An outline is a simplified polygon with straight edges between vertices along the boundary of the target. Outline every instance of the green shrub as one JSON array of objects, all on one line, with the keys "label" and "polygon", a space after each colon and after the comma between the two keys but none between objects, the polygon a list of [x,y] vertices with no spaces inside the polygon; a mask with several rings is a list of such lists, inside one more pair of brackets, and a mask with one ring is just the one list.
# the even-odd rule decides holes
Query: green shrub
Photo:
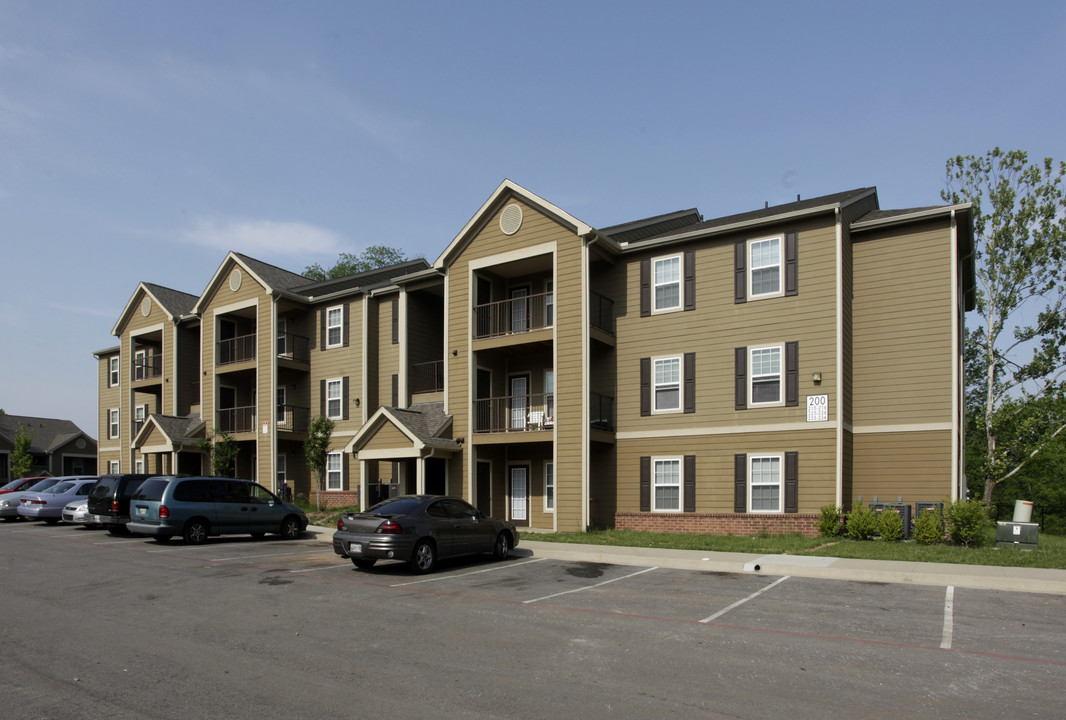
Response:
[{"label": "green shrub", "polygon": [[842,534],[843,527],[841,523],[843,508],[835,505],[823,505],[820,509],[819,531],[821,536],[826,537],[836,537]]},{"label": "green shrub", "polygon": [[942,519],[939,511],[930,508],[922,511],[918,516],[915,522],[914,535],[915,541],[923,545],[934,545],[942,542],[944,538],[944,531]]},{"label": "green shrub", "polygon": [[945,513],[948,534],[955,543],[970,547],[977,547],[981,545],[989,520],[986,507],[979,500],[960,500],[955,502],[945,504]]},{"label": "green shrub", "polygon": [[867,540],[872,538],[877,531],[877,518],[874,512],[870,508],[856,503],[851,513],[847,516],[846,535],[849,539],[858,540]]},{"label": "green shrub", "polygon": [[898,541],[902,539],[904,531],[902,515],[897,510],[890,508],[886,508],[877,515],[877,528],[883,540],[888,541]]}]

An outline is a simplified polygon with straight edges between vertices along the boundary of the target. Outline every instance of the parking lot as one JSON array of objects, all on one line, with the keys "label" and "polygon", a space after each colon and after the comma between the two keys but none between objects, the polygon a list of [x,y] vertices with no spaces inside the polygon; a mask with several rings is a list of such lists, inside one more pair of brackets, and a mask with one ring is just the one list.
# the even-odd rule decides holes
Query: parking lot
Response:
[{"label": "parking lot", "polygon": [[[865,707],[859,717],[897,717],[901,708],[934,710],[950,717],[1001,717],[1006,711],[1057,717],[1060,689],[1066,676],[1066,628],[1063,597],[1055,595],[691,571],[546,559],[519,548],[506,563],[482,558],[442,563],[430,576],[412,576],[401,564],[382,564],[366,573],[332,552],[327,534],[287,542],[228,536],[197,547],[112,535],[79,527],[20,523],[0,526],[4,607],[19,610],[18,620],[69,637],[96,638],[96,673],[111,678],[131,656],[185,668],[173,681],[194,706],[216,691],[220,697],[249,692],[236,678],[279,675],[272,687],[323,711],[342,710],[348,697],[416,718],[427,694],[441,699],[445,716],[544,717],[610,713],[624,717],[647,717],[649,713],[733,717],[823,717],[827,708]],[[376,697],[374,677],[389,678],[384,687],[404,687],[400,679],[418,677],[420,682],[386,701]],[[13,651],[31,666],[45,664],[36,642],[23,641]],[[88,687],[81,678],[64,686],[64,693],[84,704]],[[62,607],[98,620],[82,629],[68,616],[58,619]],[[217,663],[213,686],[205,695],[197,674]],[[24,717],[68,717],[49,704]],[[79,665],[77,653],[55,653],[56,662]],[[159,717],[180,716],[155,707]],[[56,668],[39,675],[62,678]],[[153,689],[138,684],[133,695]],[[124,717],[118,705],[106,711]],[[39,676],[22,678],[32,687]]]}]

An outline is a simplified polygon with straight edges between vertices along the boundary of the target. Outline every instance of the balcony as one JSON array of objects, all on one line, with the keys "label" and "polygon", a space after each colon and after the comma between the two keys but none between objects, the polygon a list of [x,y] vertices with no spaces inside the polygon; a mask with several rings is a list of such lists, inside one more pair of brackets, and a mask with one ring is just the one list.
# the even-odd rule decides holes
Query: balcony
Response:
[{"label": "balcony", "polygon": [[614,416],[614,398],[591,392],[590,395],[590,427],[597,430],[601,430],[611,432],[615,431]]},{"label": "balcony", "polygon": [[246,406],[217,410],[217,416],[216,429],[221,432],[232,433],[240,433],[255,432],[255,406]]},{"label": "balcony", "polygon": [[306,364],[310,362],[310,341],[307,337],[291,333],[282,333],[277,336],[276,341],[276,352],[279,359],[285,359]]},{"label": "balcony", "polygon": [[496,433],[529,432],[554,429],[554,393],[539,393],[526,395],[510,396],[474,400],[474,433]]},{"label": "balcony", "polygon": [[132,379],[134,382],[138,381],[156,379],[160,378],[162,374],[163,359],[161,355],[152,354],[148,355],[137,353],[132,361]]},{"label": "balcony", "polygon": [[474,339],[494,338],[528,332],[534,330],[552,327],[554,320],[554,294],[549,292],[519,297],[475,306],[473,310]]},{"label": "balcony", "polygon": [[256,334],[252,334],[216,342],[216,366],[221,366],[255,360],[257,338]]},{"label": "balcony", "polygon": [[591,326],[599,329],[611,335],[615,334],[614,301],[595,292],[591,292],[589,300],[589,321]]},{"label": "balcony", "polygon": [[306,432],[309,426],[310,416],[310,408],[304,407],[285,404],[276,406],[277,418],[277,429],[294,432]]},{"label": "balcony", "polygon": [[439,361],[428,362],[412,364],[410,368],[410,393],[418,393],[441,392],[444,388],[444,361]]}]

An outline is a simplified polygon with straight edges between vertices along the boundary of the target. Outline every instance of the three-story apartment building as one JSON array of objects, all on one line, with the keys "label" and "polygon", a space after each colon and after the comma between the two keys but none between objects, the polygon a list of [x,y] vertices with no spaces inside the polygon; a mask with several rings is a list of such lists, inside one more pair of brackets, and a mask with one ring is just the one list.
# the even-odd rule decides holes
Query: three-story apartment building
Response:
[{"label": "three-story apartment building", "polygon": [[142,282],[114,329],[121,344],[100,353],[101,466],[158,471],[204,471],[198,440],[223,430],[240,442],[239,473],[271,485],[284,479],[300,493],[318,492],[303,463],[302,444],[310,417],[323,415],[336,421],[323,490],[331,504],[374,501],[393,492],[458,494],[486,511],[531,528],[581,530],[591,526],[717,532],[812,532],[822,504],[935,501],[965,493],[962,458],[962,314],[973,305],[972,229],[968,204],[882,212],[872,187],[707,221],[692,209],[597,229],[510,181],[503,182],[433,263],[415,261],[322,284],[231,252],[198,298]]}]

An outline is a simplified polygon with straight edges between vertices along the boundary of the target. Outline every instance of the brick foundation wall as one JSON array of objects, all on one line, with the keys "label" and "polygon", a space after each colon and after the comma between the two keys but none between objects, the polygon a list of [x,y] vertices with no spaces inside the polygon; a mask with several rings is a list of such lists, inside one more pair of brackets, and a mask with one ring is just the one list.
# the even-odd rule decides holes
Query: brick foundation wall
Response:
[{"label": "brick foundation wall", "polygon": [[799,534],[809,537],[818,537],[819,516],[811,514],[776,514],[770,515],[750,514],[646,513],[615,513],[615,528],[638,531],[673,533],[694,533],[718,535],[776,535]]},{"label": "brick foundation wall", "polygon": [[[358,491],[354,491],[336,491],[322,492],[322,506],[326,508],[353,506],[359,506]],[[312,491],[309,498],[309,504],[313,506],[317,506],[318,491]]]}]

